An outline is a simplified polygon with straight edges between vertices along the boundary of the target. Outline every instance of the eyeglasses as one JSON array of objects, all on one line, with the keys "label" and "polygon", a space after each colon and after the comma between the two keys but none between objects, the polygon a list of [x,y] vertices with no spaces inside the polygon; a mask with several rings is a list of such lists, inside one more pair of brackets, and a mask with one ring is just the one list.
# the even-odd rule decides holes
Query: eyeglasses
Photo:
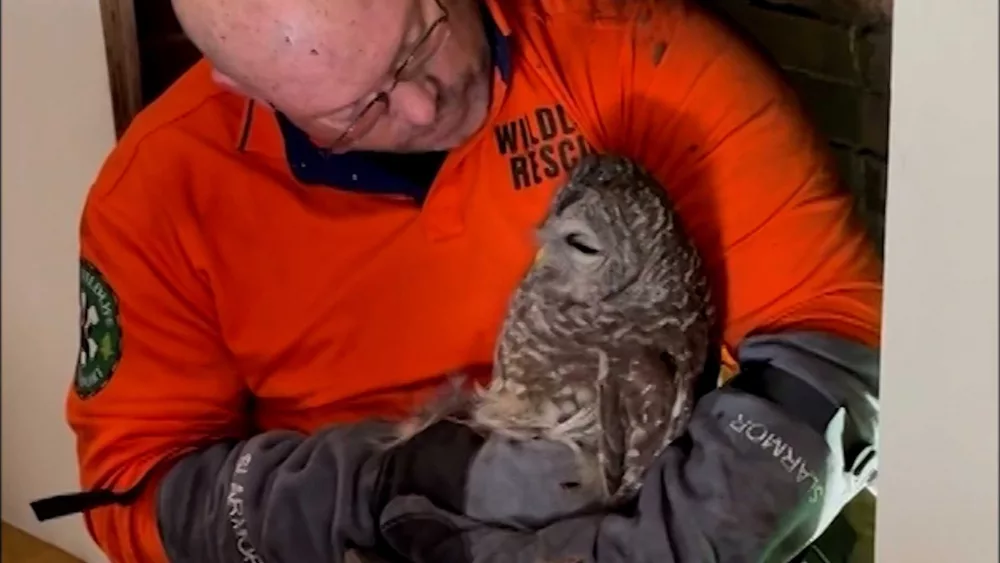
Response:
[{"label": "eyeglasses", "polygon": [[389,86],[372,98],[356,116],[351,123],[332,144],[328,145],[327,150],[332,153],[341,152],[347,149],[369,132],[388,109],[390,101],[389,95],[397,87],[399,83],[416,77],[423,67],[437,51],[448,35],[448,26],[444,25],[448,20],[449,15],[441,0],[434,0],[443,14],[433,21],[415,45],[408,56],[393,74]]}]

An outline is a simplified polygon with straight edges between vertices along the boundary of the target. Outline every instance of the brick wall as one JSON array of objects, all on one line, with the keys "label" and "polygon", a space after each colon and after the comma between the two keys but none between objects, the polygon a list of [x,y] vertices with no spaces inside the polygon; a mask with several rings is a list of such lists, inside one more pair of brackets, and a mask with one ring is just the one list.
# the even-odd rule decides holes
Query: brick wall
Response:
[{"label": "brick wall", "polygon": [[161,94],[169,85],[200,58],[199,52],[187,39],[174,15],[170,0],[136,0],[134,5],[138,40],[140,54],[141,86],[144,106],[148,104]]},{"label": "brick wall", "polygon": [[881,253],[884,231],[887,143],[888,139],[890,24],[872,12],[870,3],[854,3],[850,0],[704,0],[767,52],[783,70],[816,124],[830,142],[844,180],[854,196],[858,213],[867,226],[873,241]]}]

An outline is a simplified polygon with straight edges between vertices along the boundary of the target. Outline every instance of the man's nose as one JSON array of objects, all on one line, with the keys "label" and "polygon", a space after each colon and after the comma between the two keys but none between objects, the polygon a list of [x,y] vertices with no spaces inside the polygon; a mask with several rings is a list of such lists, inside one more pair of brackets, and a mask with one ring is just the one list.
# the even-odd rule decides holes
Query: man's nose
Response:
[{"label": "man's nose", "polygon": [[390,106],[394,109],[395,117],[417,126],[427,126],[432,124],[436,119],[440,94],[440,89],[436,81],[427,79],[413,81],[401,82],[394,90]]}]

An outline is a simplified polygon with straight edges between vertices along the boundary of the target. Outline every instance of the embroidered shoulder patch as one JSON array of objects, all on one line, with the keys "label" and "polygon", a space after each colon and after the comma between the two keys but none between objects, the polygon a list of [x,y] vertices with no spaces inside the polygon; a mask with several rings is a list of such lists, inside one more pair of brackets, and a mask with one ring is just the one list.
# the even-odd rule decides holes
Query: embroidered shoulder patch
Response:
[{"label": "embroidered shoulder patch", "polygon": [[121,358],[121,344],[122,334],[119,321],[118,299],[113,290],[95,265],[85,259],[80,259],[80,348],[77,369],[74,382],[75,392],[81,398],[91,398],[105,387],[113,375]]}]

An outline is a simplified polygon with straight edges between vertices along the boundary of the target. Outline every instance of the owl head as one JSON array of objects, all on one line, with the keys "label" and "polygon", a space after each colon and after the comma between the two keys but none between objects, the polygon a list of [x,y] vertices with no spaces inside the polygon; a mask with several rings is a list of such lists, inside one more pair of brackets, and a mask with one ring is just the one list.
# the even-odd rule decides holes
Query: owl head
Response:
[{"label": "owl head", "polygon": [[639,166],[626,158],[609,155],[588,155],[575,167],[567,181],[558,190],[538,231],[539,251],[529,276],[542,283],[550,296],[585,304],[613,301],[617,298],[636,298],[637,283],[656,284],[656,274],[664,269],[663,262],[676,247],[676,233],[671,204],[663,188]]}]

